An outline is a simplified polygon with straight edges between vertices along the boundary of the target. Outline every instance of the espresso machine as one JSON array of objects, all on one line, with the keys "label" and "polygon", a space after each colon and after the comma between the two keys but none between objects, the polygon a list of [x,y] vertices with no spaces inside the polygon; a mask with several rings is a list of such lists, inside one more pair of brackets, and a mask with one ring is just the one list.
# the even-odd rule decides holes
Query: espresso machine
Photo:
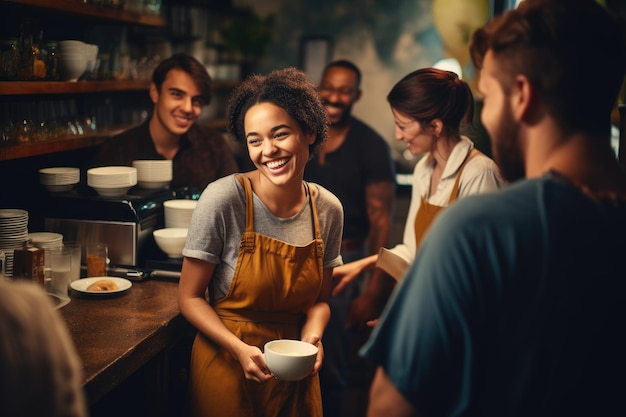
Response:
[{"label": "espresso machine", "polygon": [[181,261],[173,262],[157,247],[152,234],[154,230],[164,227],[164,215],[163,202],[177,198],[187,198],[178,191],[166,190],[145,190],[132,188],[126,196],[117,198],[102,197],[90,192],[48,193],[43,209],[45,230],[62,234],[65,241],[79,241],[83,244],[101,242],[107,243],[109,260],[108,271],[109,275],[123,277],[134,280],[142,280],[159,273],[158,269],[162,272],[174,272],[171,277],[179,277]]}]

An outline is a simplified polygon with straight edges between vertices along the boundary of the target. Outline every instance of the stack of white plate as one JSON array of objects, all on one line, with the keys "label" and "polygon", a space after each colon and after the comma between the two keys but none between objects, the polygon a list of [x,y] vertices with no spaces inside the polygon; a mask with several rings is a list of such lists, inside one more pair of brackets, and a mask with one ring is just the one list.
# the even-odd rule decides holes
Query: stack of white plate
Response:
[{"label": "stack of white plate", "polygon": [[13,277],[13,272],[14,250],[22,247],[28,238],[28,212],[21,209],[0,209],[0,251],[4,252],[5,258],[4,272],[7,277]]},{"label": "stack of white plate", "polygon": [[43,168],[39,170],[39,179],[41,184],[48,190],[52,192],[57,192],[70,191],[80,180],[80,169],[72,167],[53,167],[49,168]]},{"label": "stack of white plate", "polygon": [[37,247],[47,249],[51,249],[62,248],[63,244],[63,235],[58,233],[48,232],[33,232],[28,234],[28,239],[30,239],[33,245]]},{"label": "stack of white plate", "polygon": [[163,202],[164,209],[165,224],[166,228],[189,228],[192,214],[197,204],[196,200],[176,199]]},{"label": "stack of white plate", "polygon": [[158,189],[167,187],[172,178],[172,160],[135,160],[131,163],[137,170],[137,183],[140,187],[148,189]]},{"label": "stack of white plate", "polygon": [[125,196],[128,190],[132,187],[137,184],[137,169],[133,167],[123,166],[108,166],[104,167],[92,168],[87,171],[87,181],[88,185],[96,190],[100,196],[109,197],[118,197]]}]

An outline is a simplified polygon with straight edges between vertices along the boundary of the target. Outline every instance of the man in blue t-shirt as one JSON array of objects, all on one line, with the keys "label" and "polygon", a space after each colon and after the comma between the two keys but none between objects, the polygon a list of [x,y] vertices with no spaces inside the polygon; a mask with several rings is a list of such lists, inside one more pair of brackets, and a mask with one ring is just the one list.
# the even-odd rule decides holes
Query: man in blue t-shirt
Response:
[{"label": "man in blue t-shirt", "polygon": [[494,158],[511,186],[490,194],[468,197],[456,203],[434,221],[412,266],[394,292],[380,320],[361,353],[377,365],[368,407],[368,416],[478,416],[482,417],[551,416],[626,416],[626,336],[622,330],[626,315],[626,271],[622,257],[626,254],[626,175],[610,145],[610,117],[626,68],[625,46],[623,28],[595,0],[524,0],[519,7],[493,19],[473,34],[470,49],[473,62],[480,71],[478,87],[484,98],[481,119],[491,138]]}]

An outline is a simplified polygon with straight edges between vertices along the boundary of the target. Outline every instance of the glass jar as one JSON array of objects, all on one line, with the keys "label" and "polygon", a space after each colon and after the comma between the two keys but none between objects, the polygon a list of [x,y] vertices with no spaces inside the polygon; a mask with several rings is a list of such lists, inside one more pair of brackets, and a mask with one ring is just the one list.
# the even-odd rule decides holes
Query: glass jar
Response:
[{"label": "glass jar", "polygon": [[33,67],[32,72],[32,80],[45,80],[47,76],[47,69],[43,54],[38,44],[32,44],[31,48],[32,54],[32,63]]},{"label": "glass jar", "polygon": [[46,80],[55,81],[59,80],[59,61],[58,42],[54,41],[49,41],[42,44],[40,49],[43,56],[46,67]]},{"label": "glass jar", "polygon": [[19,40],[16,38],[5,39],[0,41],[0,79],[12,81],[19,80],[21,77],[21,60],[19,44]]},{"label": "glass jar", "polygon": [[32,36],[23,36],[22,39],[20,48],[21,54],[21,80],[31,81],[33,78],[33,69]]}]

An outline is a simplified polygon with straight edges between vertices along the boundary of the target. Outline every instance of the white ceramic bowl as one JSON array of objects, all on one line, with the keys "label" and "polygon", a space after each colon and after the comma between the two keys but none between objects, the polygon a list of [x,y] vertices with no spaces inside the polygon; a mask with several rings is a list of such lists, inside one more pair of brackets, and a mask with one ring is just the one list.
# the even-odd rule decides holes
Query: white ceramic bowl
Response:
[{"label": "white ceramic bowl", "polygon": [[135,160],[131,163],[137,170],[137,185],[143,188],[150,189],[166,188],[172,179],[172,160]]},{"label": "white ceramic bowl", "polygon": [[164,209],[165,226],[168,228],[188,228],[190,224],[191,218],[194,210],[198,202],[197,200],[177,199],[172,200],[168,200],[163,203]]},{"label": "white ceramic bowl", "polygon": [[43,187],[52,192],[59,192],[70,191],[80,180],[80,172],[79,168],[69,167],[53,167],[49,168],[45,168],[39,169],[39,180]]},{"label": "white ceramic bowl", "polygon": [[85,57],[81,55],[62,55],[59,62],[60,70],[60,74],[63,81],[77,81],[85,72],[87,68],[87,61]]},{"label": "white ceramic bowl", "polygon": [[135,167],[121,166],[106,166],[104,167],[91,168],[87,170],[87,182],[89,186],[94,187],[131,187],[137,184],[137,171]]},{"label": "white ceramic bowl", "polygon": [[137,183],[138,186],[144,189],[162,189],[167,188],[167,187],[170,183],[170,181],[146,181],[138,180]]},{"label": "white ceramic bowl", "polygon": [[83,50],[86,45],[88,45],[84,42],[79,40],[60,40],[58,43],[61,51],[73,49],[76,50]]},{"label": "white ceramic bowl", "polygon": [[47,184],[43,184],[43,187],[47,190],[51,192],[65,192],[70,191],[74,188],[74,184],[65,184],[59,185]]},{"label": "white ceramic bowl", "polygon": [[157,246],[171,258],[182,258],[182,251],[184,247],[187,236],[188,228],[164,228],[162,229],[154,230],[153,233]]},{"label": "white ceramic bowl", "polygon": [[127,193],[131,187],[127,186],[123,186],[119,187],[115,186],[111,187],[100,186],[96,186],[92,185],[91,187],[95,189],[98,194],[103,197],[124,197]]},{"label": "white ceramic bowl", "polygon": [[268,367],[274,376],[280,380],[291,381],[297,381],[305,378],[310,373],[313,368],[318,351],[317,347],[309,343],[297,340],[285,339],[278,339],[266,343],[264,347],[264,356]]},{"label": "white ceramic bowl", "polygon": [[118,197],[125,196],[130,188],[137,184],[137,175],[136,168],[125,166],[107,166],[103,167],[92,168],[87,170],[87,184],[98,192],[99,195],[106,197]]}]

